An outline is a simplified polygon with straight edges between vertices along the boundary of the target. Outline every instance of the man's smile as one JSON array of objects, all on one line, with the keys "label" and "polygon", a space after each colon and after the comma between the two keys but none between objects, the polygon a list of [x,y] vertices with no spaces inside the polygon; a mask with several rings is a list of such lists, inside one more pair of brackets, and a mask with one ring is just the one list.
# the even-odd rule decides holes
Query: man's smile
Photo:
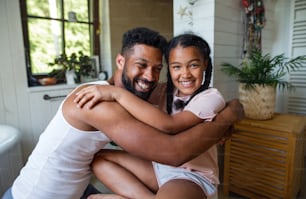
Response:
[{"label": "man's smile", "polygon": [[138,88],[139,87],[142,91],[142,92],[146,92],[150,90],[152,87],[153,83],[145,80],[138,79],[136,82]]}]

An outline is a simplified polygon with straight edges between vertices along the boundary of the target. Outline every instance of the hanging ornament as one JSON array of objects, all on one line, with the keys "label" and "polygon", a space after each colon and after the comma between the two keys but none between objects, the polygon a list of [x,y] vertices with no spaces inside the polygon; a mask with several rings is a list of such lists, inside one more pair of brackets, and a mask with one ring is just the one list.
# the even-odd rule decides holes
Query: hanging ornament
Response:
[{"label": "hanging ornament", "polygon": [[242,0],[242,5],[246,8],[248,8],[249,4],[249,1],[247,0]]},{"label": "hanging ornament", "polygon": [[244,31],[245,31],[244,35],[243,54],[244,58],[252,49],[256,48],[260,50],[261,48],[261,39],[262,33],[261,35],[262,30],[264,27],[266,22],[265,15],[265,11],[264,7],[263,0],[242,0],[242,5],[245,12],[244,25],[245,26]]}]

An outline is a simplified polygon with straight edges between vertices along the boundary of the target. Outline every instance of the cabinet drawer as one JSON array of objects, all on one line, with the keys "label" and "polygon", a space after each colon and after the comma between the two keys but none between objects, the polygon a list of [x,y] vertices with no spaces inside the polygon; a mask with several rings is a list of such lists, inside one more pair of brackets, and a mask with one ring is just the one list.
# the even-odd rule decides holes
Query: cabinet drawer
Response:
[{"label": "cabinet drawer", "polygon": [[[55,114],[64,98],[74,89],[72,88],[66,88],[64,89],[39,91],[33,92],[30,93],[30,103],[31,117],[34,142],[34,144],[37,142],[40,135],[46,127]],[[46,95],[47,95],[52,98],[46,99]]]}]

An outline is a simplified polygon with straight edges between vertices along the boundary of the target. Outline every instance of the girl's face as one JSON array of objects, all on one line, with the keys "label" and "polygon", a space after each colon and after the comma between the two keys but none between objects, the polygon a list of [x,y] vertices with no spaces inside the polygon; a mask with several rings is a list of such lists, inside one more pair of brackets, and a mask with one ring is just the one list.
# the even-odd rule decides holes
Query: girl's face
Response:
[{"label": "girl's face", "polygon": [[207,60],[204,60],[203,56],[197,48],[192,46],[184,48],[180,46],[178,46],[170,51],[169,58],[169,69],[171,76],[172,81],[174,85],[178,90],[178,95],[181,96],[191,95],[202,85],[203,79],[203,74],[206,69],[207,65]]}]

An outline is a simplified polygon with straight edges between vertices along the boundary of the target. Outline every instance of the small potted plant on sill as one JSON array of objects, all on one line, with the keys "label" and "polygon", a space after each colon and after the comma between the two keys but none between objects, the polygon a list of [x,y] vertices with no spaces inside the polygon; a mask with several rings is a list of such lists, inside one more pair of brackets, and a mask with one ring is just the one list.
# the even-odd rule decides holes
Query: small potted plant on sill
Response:
[{"label": "small potted plant on sill", "polygon": [[54,59],[54,62],[48,64],[51,66],[57,65],[60,68],[52,70],[49,74],[49,76],[54,77],[58,79],[65,79],[65,80],[67,84],[71,84],[80,83],[81,81],[81,76],[90,76],[92,71],[92,66],[90,57],[86,55],[84,55],[82,51],[79,51],[79,55],[75,54],[77,53],[73,53],[69,56],[68,56],[64,53],[59,55],[59,56]]},{"label": "small potted plant on sill", "polygon": [[272,57],[268,54],[262,55],[260,50],[256,49],[253,49],[248,59],[242,61],[242,62],[239,66],[235,66],[229,63],[223,63],[221,66],[221,70],[230,76],[235,78],[235,80],[239,82],[239,98],[244,108],[246,117],[253,119],[262,120],[271,119],[273,116],[275,108],[275,102],[276,90],[277,86],[281,90],[288,89],[292,89],[293,85],[288,81],[283,78],[291,71],[295,71],[302,67],[306,67],[306,55],[293,58],[289,60],[282,54]]},{"label": "small potted plant on sill", "polygon": [[80,77],[80,81],[82,82],[86,82],[91,81],[98,75],[95,73],[99,72],[94,70],[96,69],[93,67],[93,62],[91,58],[89,56],[85,55],[81,52],[79,52],[79,65],[77,71],[78,76]]},{"label": "small potted plant on sill", "polygon": [[73,53],[69,56],[68,56],[64,53],[62,53],[54,59],[54,62],[50,63],[49,62],[49,66],[53,66],[57,65],[58,67],[59,68],[55,69],[48,74],[48,76],[54,77],[60,80],[65,80],[67,84],[74,84],[79,81],[78,80],[76,75],[76,71],[78,64],[78,59],[76,53]]}]

